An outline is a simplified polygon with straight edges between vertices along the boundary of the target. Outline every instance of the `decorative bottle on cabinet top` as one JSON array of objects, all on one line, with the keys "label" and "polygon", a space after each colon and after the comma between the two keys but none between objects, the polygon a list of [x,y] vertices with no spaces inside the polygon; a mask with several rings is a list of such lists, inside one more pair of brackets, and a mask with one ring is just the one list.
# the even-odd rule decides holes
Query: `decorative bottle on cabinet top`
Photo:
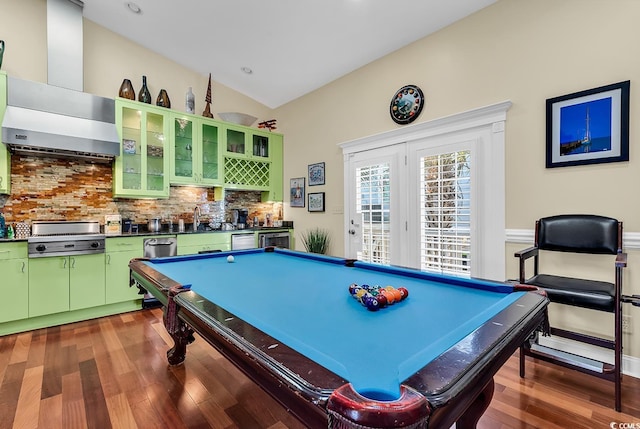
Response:
[{"label": "decorative bottle on cabinet top", "polygon": [[194,95],[192,91],[192,87],[189,87],[187,94],[186,92],[185,101],[185,108],[187,113],[194,114],[195,112],[195,99]]},{"label": "decorative bottle on cabinet top", "polygon": [[165,89],[161,89],[156,101],[156,105],[162,107],[169,108],[171,107],[171,103],[167,93]]},{"label": "decorative bottle on cabinet top", "polygon": [[135,100],[136,96],[135,95],[135,91],[133,88],[131,81],[128,79],[124,79],[120,88],[119,93],[119,97],[131,100]]},{"label": "decorative bottle on cabinet top", "polygon": [[143,84],[139,94],[138,101],[148,104],[151,104],[151,96],[149,90],[147,86],[147,80],[146,76],[142,76],[142,78]]}]

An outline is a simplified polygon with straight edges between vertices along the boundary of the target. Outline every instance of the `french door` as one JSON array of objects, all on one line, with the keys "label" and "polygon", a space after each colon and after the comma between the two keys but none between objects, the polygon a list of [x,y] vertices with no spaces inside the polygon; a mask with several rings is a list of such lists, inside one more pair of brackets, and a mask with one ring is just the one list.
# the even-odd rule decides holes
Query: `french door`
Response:
[{"label": "french door", "polygon": [[505,134],[506,111],[512,104],[507,101],[435,120],[405,127],[341,144],[345,163],[345,256],[369,262],[405,266],[441,273],[501,280],[505,278]]},{"label": "french door", "polygon": [[472,156],[471,145],[457,138],[435,144],[430,140],[420,141],[413,145],[400,144],[353,154],[349,163],[349,206],[348,223],[349,257],[378,264],[408,266],[432,272],[467,276],[471,275],[472,173]]},{"label": "french door", "polygon": [[403,187],[404,179],[402,172],[404,165],[404,144],[391,146],[352,154],[349,159],[348,197],[349,207],[346,217],[348,257],[386,265],[402,263],[403,254],[399,239],[406,218],[402,215],[404,210],[401,204],[402,198],[400,191]]},{"label": "french door", "polygon": [[476,255],[476,240],[475,227],[477,223],[476,208],[476,172],[478,168],[475,162],[476,152],[474,141],[463,135],[456,135],[421,140],[412,144],[409,151],[408,185],[406,195],[409,207],[409,215],[407,233],[410,266],[430,272],[468,277],[472,275],[473,262]]}]

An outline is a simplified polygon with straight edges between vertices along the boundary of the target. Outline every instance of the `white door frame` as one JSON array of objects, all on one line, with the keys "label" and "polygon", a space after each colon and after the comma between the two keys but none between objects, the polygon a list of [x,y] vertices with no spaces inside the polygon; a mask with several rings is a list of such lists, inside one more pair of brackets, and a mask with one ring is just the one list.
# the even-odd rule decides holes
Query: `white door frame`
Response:
[{"label": "white door frame", "polygon": [[[350,154],[400,144],[409,145],[413,142],[437,136],[442,136],[463,131],[475,131],[477,136],[476,167],[481,169],[481,175],[477,178],[481,188],[476,196],[482,203],[477,214],[479,221],[474,240],[478,240],[478,253],[481,257],[473,263],[478,266],[474,276],[503,281],[505,276],[505,133],[506,112],[512,104],[509,100],[487,106],[369,136],[339,144],[343,152],[344,166],[344,207],[350,207],[349,174]],[[344,218],[345,254],[349,251],[349,241],[348,236],[349,224],[348,213]]]}]

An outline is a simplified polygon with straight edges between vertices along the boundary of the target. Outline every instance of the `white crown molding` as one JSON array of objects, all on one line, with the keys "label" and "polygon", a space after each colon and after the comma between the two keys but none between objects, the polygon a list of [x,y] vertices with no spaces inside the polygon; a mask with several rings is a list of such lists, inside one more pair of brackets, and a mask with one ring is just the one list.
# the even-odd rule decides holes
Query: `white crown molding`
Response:
[{"label": "white crown molding", "polygon": [[338,144],[345,156],[351,153],[374,149],[380,147],[409,142],[429,137],[491,124],[493,133],[504,133],[504,124],[494,125],[494,124],[506,121],[506,113],[512,104],[510,100],[435,119],[410,125]]}]

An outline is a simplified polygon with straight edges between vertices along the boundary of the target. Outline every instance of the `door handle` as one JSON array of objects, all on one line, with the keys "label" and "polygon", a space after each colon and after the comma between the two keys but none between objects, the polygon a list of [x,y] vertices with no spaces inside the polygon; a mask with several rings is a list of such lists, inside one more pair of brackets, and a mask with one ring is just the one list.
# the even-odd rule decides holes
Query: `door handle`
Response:
[{"label": "door handle", "polygon": [[350,229],[348,232],[349,234],[354,235],[356,234],[356,231],[354,229]]}]

